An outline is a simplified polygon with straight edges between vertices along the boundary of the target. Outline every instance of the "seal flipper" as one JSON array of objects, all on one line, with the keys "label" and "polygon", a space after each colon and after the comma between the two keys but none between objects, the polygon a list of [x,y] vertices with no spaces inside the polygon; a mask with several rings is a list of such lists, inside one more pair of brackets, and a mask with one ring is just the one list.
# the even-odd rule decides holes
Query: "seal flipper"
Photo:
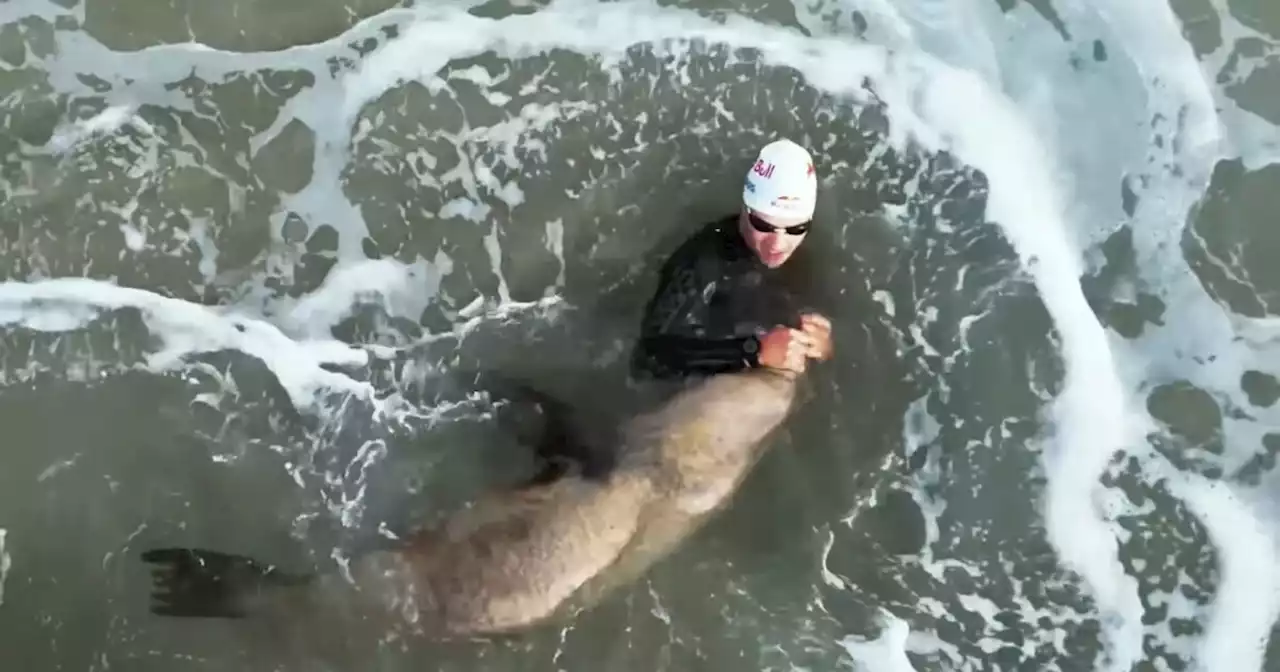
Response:
[{"label": "seal flipper", "polygon": [[525,386],[524,393],[527,397],[534,400],[544,419],[543,431],[533,446],[541,465],[537,473],[525,483],[525,487],[534,487],[549,484],[565,476],[575,469],[585,479],[603,479],[614,467],[614,456],[603,449],[600,441],[592,441],[591,436],[581,431],[581,427],[574,421],[574,415],[566,403],[534,388]]},{"label": "seal flipper", "polygon": [[201,549],[183,548],[161,548],[146,551],[141,555],[142,561],[156,565],[153,571],[154,587],[151,597],[151,612],[162,616],[208,618],[243,618],[251,614],[264,593],[276,589],[305,585],[311,581],[311,576],[289,574],[274,566],[264,564],[247,557]]},{"label": "seal flipper", "polygon": [[[522,439],[532,444],[539,463],[538,469],[534,476],[522,483],[520,487],[532,487],[550,484],[576,469],[586,479],[603,479],[614,467],[616,456],[604,448],[609,445],[602,431],[584,431],[584,421],[586,417],[603,418],[598,414],[588,415],[581,411],[576,412],[566,402],[526,382],[491,372],[475,373],[475,381],[480,387],[512,400],[532,403],[542,417],[541,431],[536,434],[518,426],[516,432]],[[603,424],[592,423],[593,428]]]}]

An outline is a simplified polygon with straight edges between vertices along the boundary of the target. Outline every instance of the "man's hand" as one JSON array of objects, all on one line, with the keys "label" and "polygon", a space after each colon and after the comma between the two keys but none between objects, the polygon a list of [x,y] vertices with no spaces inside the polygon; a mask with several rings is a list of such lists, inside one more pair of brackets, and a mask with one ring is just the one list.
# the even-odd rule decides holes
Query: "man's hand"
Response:
[{"label": "man's hand", "polygon": [[814,313],[801,316],[802,330],[807,336],[810,345],[806,354],[811,358],[823,361],[830,359],[832,354],[831,331],[831,324],[829,320],[821,315]]},{"label": "man's hand", "polygon": [[761,366],[783,370],[788,370],[799,374],[804,372],[807,364],[807,355],[812,346],[811,337],[805,332],[778,325],[760,338],[760,349],[758,360]]},{"label": "man's hand", "polygon": [[801,330],[793,329],[783,326],[774,327],[760,339],[760,348],[759,361],[762,366],[802,373],[806,370],[808,359],[827,360],[832,355],[831,326],[829,319],[817,314],[806,314],[801,317]]}]

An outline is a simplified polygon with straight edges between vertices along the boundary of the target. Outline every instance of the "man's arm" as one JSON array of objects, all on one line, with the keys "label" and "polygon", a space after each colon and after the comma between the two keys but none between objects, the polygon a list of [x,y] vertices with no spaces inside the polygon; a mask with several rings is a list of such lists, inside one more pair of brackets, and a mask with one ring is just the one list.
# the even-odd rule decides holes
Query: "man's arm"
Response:
[{"label": "man's arm", "polygon": [[759,341],[755,336],[737,337],[728,332],[733,326],[712,324],[706,288],[714,279],[711,272],[711,261],[702,256],[696,244],[676,253],[664,267],[658,289],[646,308],[634,365],[662,377],[695,374],[712,374],[732,372],[758,366]]}]

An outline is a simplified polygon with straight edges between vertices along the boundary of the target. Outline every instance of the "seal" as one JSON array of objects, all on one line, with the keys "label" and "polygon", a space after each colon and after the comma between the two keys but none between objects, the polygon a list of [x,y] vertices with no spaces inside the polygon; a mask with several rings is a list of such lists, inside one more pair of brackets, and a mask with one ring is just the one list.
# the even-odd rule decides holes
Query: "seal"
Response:
[{"label": "seal", "polygon": [[[640,577],[729,502],[796,403],[797,375],[761,368],[703,378],[683,387],[664,402],[621,423],[606,450],[608,469],[549,469],[514,487],[492,490],[433,525],[408,534],[395,547],[374,549],[350,560],[345,571],[294,573],[250,558],[197,548],[161,548],[144,551],[142,560],[155,565],[151,612],[172,617],[249,618],[274,614],[291,619],[333,610],[410,635],[439,641],[502,635],[576,615],[600,602],[613,590]],[[573,455],[580,463],[589,455],[559,431],[541,454]]]}]

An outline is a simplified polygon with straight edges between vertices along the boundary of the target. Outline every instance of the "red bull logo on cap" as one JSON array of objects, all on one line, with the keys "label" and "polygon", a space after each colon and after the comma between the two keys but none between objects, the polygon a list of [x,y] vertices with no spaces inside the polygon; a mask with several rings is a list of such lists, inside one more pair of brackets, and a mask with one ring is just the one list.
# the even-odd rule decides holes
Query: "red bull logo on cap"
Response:
[{"label": "red bull logo on cap", "polygon": [[766,179],[770,179],[773,175],[775,168],[775,163],[767,163],[762,160],[757,160],[752,168],[752,172]]}]

